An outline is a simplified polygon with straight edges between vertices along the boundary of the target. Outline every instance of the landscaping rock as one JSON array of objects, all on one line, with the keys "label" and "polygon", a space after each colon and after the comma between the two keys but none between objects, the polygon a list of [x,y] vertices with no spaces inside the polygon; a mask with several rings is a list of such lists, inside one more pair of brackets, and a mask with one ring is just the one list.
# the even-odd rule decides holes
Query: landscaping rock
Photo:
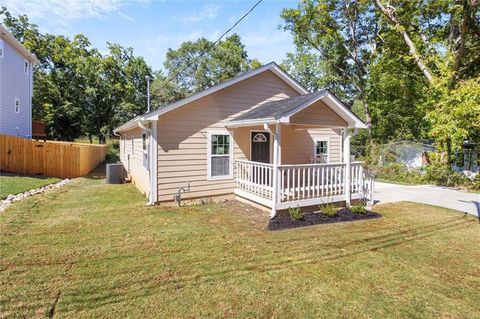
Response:
[{"label": "landscaping rock", "polygon": [[54,184],[47,185],[42,187],[17,194],[12,194],[8,195],[6,199],[2,200],[0,203],[0,212],[2,212],[9,206],[13,203],[25,199],[25,198],[44,193],[45,191],[62,187],[67,184],[72,180],[69,179],[65,179],[61,181]]}]

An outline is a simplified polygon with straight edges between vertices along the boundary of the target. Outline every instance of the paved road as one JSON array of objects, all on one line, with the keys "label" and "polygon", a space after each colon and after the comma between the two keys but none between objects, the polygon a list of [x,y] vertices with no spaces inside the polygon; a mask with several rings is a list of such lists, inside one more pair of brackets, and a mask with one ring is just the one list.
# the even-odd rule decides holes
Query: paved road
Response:
[{"label": "paved road", "polygon": [[480,194],[476,193],[471,193],[434,186],[428,185],[423,185],[409,186],[385,183],[381,182],[375,182],[375,201],[379,201],[378,204],[400,201],[408,201],[439,206],[465,212],[475,216],[480,216]]}]

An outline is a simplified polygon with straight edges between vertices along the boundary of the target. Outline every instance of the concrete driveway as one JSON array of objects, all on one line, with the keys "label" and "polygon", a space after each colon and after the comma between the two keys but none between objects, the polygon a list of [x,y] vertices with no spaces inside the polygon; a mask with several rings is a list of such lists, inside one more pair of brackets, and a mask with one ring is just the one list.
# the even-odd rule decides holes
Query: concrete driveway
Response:
[{"label": "concrete driveway", "polygon": [[480,194],[476,193],[472,193],[429,185],[421,185],[409,186],[379,182],[375,182],[375,201],[379,204],[400,201],[408,201],[439,206],[442,207],[453,209],[479,217],[480,215]]}]

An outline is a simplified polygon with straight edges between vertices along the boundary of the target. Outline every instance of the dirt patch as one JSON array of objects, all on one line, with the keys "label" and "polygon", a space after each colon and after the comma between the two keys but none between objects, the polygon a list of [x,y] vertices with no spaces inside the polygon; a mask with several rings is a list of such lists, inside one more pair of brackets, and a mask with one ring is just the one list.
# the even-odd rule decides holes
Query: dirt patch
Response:
[{"label": "dirt patch", "polygon": [[272,231],[293,228],[302,227],[320,224],[325,224],[341,222],[348,222],[352,221],[369,219],[378,218],[382,216],[376,212],[368,211],[364,214],[359,214],[353,213],[346,208],[343,208],[339,210],[338,209],[336,217],[330,217],[325,215],[321,212],[314,212],[304,213],[302,219],[297,220],[293,220],[290,216],[285,214],[279,215],[272,219],[268,221],[267,229]]},{"label": "dirt patch", "polygon": [[266,211],[236,200],[228,200],[220,203],[220,206],[226,210],[230,213],[240,214],[242,215],[253,224],[255,224],[263,228],[267,227],[269,219],[269,213]]}]

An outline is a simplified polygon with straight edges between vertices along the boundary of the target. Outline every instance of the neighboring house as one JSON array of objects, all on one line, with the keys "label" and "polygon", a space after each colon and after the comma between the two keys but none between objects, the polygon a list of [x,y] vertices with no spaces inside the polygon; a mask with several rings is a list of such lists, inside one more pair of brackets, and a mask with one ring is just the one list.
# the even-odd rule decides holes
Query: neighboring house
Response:
[{"label": "neighboring house", "polygon": [[32,134],[32,105],[33,83],[33,64],[38,62],[35,56],[28,51],[22,44],[13,37],[4,26],[0,24],[0,134],[5,134],[31,138]]},{"label": "neighboring house", "polygon": [[350,163],[350,137],[348,128],[354,129],[365,128],[365,124],[327,89],[311,93],[273,62],[238,77],[136,118],[115,129],[115,133],[120,136],[120,158],[126,170],[137,187],[148,196],[150,204],[174,201],[181,187],[188,191],[182,194],[182,199],[200,199],[233,195],[269,208],[274,216],[276,211],[291,207],[315,205],[327,202],[346,201],[365,196],[373,186],[364,176],[361,162]]}]

